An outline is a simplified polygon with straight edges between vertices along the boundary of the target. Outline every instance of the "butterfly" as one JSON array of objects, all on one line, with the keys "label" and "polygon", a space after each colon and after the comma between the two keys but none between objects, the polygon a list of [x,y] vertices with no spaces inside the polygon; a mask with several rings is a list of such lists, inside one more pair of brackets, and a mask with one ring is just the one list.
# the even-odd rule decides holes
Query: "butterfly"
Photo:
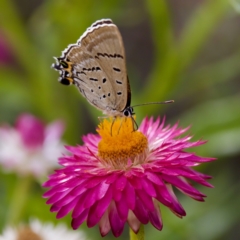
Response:
[{"label": "butterfly", "polygon": [[[111,19],[103,19],[95,22],[85,31],[76,44],[70,44],[62,53],[61,57],[55,58],[56,63],[51,66],[60,73],[59,82],[66,85],[74,84],[79,90],[83,97],[92,105],[103,112],[103,114],[113,117],[123,116],[130,117],[134,114],[131,104],[131,92],[129,80],[127,75],[125,51],[122,38],[117,26],[113,23]],[[172,100],[161,102],[153,102],[136,105],[133,107],[152,104],[165,104],[175,102]]]},{"label": "butterfly", "polygon": [[103,112],[103,114],[114,117],[121,116],[131,116],[134,114],[131,105],[131,92],[126,67],[126,57],[122,38],[117,26],[113,23],[111,19],[103,19],[95,22],[85,31],[76,44],[71,44],[62,52],[62,56],[58,58],[55,58],[56,62],[52,67],[60,72],[59,80],[62,84],[69,85],[73,84],[77,87],[84,98],[92,105]]}]

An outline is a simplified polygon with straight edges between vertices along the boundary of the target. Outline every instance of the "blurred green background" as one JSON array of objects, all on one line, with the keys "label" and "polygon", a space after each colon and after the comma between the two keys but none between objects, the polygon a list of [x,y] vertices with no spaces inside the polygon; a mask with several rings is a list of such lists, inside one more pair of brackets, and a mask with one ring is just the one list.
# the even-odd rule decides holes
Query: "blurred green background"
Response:
[{"label": "blurred green background", "polygon": [[[214,177],[210,182],[216,187],[212,189],[195,186],[208,196],[205,203],[197,202],[179,193],[178,196],[188,215],[183,219],[179,219],[161,205],[164,226],[161,233],[150,225],[146,226],[146,239],[240,239],[240,130],[240,0],[234,0],[108,0],[90,0],[86,1],[72,0],[13,0],[0,0],[0,122],[7,122],[13,124],[17,116],[23,112],[30,112],[48,122],[62,118],[66,124],[64,142],[74,145],[81,142],[81,135],[94,131],[101,113],[88,104],[80,95],[75,87],[67,87],[57,83],[58,73],[50,68],[54,56],[58,57],[68,44],[75,43],[82,33],[95,21],[102,18],[111,18],[119,28],[125,45],[128,71],[132,90],[132,104],[174,99],[176,103],[169,105],[142,106],[135,109],[139,124],[145,115],[166,116],[167,122],[172,124],[177,121],[184,127],[191,125],[191,131],[195,140],[201,138],[210,142],[195,150],[200,155],[219,158],[214,162],[205,164],[197,169]],[[70,226],[70,216],[57,221],[41,197],[44,191],[37,182],[33,187],[22,220],[34,215],[44,221],[65,222]],[[4,228],[4,222],[12,189],[17,178],[13,175],[0,173],[0,229]],[[92,239],[101,239],[98,228],[88,229],[84,224],[82,227]],[[119,239],[129,238],[127,224],[124,233]],[[104,239],[113,239],[111,234]]]}]

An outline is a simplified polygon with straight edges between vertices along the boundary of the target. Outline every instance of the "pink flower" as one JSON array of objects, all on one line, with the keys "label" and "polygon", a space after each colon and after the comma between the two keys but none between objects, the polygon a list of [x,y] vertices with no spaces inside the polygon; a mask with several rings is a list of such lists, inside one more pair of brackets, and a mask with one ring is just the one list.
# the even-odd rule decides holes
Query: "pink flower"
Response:
[{"label": "pink flower", "polygon": [[163,204],[179,217],[186,216],[185,211],[174,194],[173,187],[196,200],[203,201],[206,196],[194,188],[188,181],[194,181],[208,187],[213,187],[206,180],[212,178],[196,171],[192,167],[215,159],[197,156],[193,153],[186,152],[185,149],[202,145],[205,141],[190,142],[191,136],[178,137],[186,132],[189,128],[183,129],[176,124],[172,127],[168,126],[164,127],[164,120],[144,119],[137,132],[133,130],[132,118],[125,118],[112,121],[104,120],[97,130],[99,135],[89,134],[83,138],[84,146],[66,147],[72,155],[60,157],[59,162],[63,167],[55,172],[43,186],[52,188],[43,195],[48,198],[47,204],[52,204],[51,211],[57,213],[57,218],[62,218],[72,210],[72,228],[77,229],[85,220],[89,228],[99,224],[101,235],[104,236],[111,230],[116,237],[122,233],[126,221],[134,232],[138,232],[140,225],[150,223],[157,229],[162,230],[162,221],[159,207],[159,203]]},{"label": "pink flower", "polygon": [[23,114],[18,119],[15,127],[5,126],[0,127],[0,163],[5,171],[15,172],[21,175],[33,174],[34,176],[39,177],[45,176],[49,171],[58,166],[56,159],[57,157],[61,156],[63,149],[64,149],[63,144],[60,140],[63,130],[63,124],[59,121],[54,122],[50,125],[46,126],[37,118],[29,114]]}]

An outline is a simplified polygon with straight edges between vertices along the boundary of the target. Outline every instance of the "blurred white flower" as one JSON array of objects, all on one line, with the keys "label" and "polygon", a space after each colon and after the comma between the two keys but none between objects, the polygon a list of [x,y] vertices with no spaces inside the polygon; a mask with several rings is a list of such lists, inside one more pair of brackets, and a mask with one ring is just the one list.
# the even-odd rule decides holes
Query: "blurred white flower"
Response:
[{"label": "blurred white flower", "polygon": [[26,175],[31,174],[39,178],[45,176],[50,171],[58,166],[56,159],[62,155],[65,150],[63,144],[60,139],[64,129],[63,123],[60,121],[56,121],[46,126],[37,118],[29,114],[22,114],[17,120],[15,127],[5,126],[0,127],[0,164],[4,171],[17,173],[20,175]]},{"label": "blurred white flower", "polygon": [[39,220],[35,219],[31,219],[29,225],[22,225],[17,228],[9,227],[8,227],[4,229],[2,235],[0,235],[0,240],[85,240],[87,239],[83,231],[76,231],[70,230],[63,224],[59,224],[55,226],[51,223],[41,223]]}]

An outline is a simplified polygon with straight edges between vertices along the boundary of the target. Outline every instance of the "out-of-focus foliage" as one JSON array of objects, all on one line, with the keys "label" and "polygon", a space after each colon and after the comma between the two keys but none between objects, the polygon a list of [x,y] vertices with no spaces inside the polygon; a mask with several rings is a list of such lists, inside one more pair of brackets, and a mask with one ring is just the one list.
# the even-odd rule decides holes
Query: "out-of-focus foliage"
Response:
[{"label": "out-of-focus foliage", "polygon": [[[197,153],[207,156],[218,157],[217,161],[205,165],[202,170],[215,177],[211,182],[215,189],[201,189],[208,196],[205,203],[200,203],[182,196],[181,201],[188,214],[182,221],[162,207],[164,227],[160,233],[150,225],[146,227],[146,239],[240,239],[239,221],[240,217],[239,170],[240,144],[240,46],[240,17],[238,0],[140,0],[105,1],[93,0],[84,1],[72,0],[33,1],[19,0],[0,0],[0,121],[13,123],[19,113],[30,112],[47,121],[62,118],[66,124],[65,142],[72,144],[81,143],[81,136],[89,131],[93,132],[101,114],[86,102],[74,87],[64,87],[57,82],[58,74],[50,68],[54,56],[58,57],[67,45],[75,42],[84,31],[96,20],[103,18],[112,18],[122,32],[127,58],[128,72],[131,84],[133,104],[174,99],[176,103],[169,105],[142,106],[135,109],[139,123],[144,115],[166,115],[168,123],[172,123],[178,120],[182,126],[192,125],[191,131],[197,138],[201,137],[210,141]],[[25,220],[30,216],[35,216],[40,219],[56,222],[54,214],[49,212],[49,208],[41,197],[43,190],[38,183],[31,188],[21,219]],[[12,189],[16,186],[16,176],[8,174],[0,173],[0,229],[4,227],[11,200],[15,193]],[[93,239],[102,239],[95,227],[93,231],[82,226]],[[127,228],[119,239],[126,239],[128,232]],[[59,220],[70,224],[70,217]],[[111,239],[112,235],[105,238]]]}]

